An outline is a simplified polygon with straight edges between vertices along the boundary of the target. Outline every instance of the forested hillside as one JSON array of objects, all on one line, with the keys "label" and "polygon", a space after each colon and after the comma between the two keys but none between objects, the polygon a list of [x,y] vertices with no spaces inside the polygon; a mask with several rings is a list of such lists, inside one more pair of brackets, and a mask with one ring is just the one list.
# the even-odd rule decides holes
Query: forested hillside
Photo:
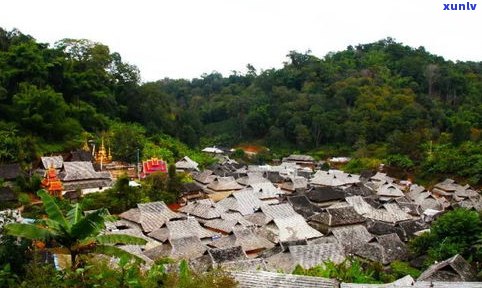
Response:
[{"label": "forested hillside", "polygon": [[319,58],[309,53],[289,52],[283,68],[259,71],[250,65],[246,74],[234,73],[225,77],[215,72],[190,80],[163,79],[155,82],[140,83],[139,70],[133,65],[123,62],[121,56],[102,44],[85,40],[63,39],[51,46],[41,43],[17,30],[7,31],[0,29],[0,162],[21,161],[27,163],[43,153],[64,151],[78,147],[89,137],[109,136],[115,157],[132,161],[132,152],[118,147],[145,147],[145,151],[163,150],[168,134],[194,148],[204,144],[231,145],[253,143],[269,146],[273,151],[307,151],[323,157],[333,153],[343,153],[358,158],[351,168],[363,167],[374,158],[402,169],[414,169],[424,175],[453,175],[463,177],[474,185],[482,182],[482,62],[452,62],[431,54],[422,47],[412,49],[389,38],[374,43],[355,46]]}]

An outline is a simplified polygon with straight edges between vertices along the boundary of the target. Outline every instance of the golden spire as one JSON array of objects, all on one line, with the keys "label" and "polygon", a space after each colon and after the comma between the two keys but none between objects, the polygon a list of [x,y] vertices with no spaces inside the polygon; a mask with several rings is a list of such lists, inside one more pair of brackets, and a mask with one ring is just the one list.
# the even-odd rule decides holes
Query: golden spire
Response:
[{"label": "golden spire", "polygon": [[112,157],[110,145],[108,149],[108,153],[107,157],[108,161],[112,161]]},{"label": "golden spire", "polygon": [[97,163],[110,163],[112,159],[111,155],[110,154],[110,147],[109,149],[109,153],[107,153],[104,143],[104,139],[102,136],[101,145],[96,154],[95,158]]},{"label": "golden spire", "polygon": [[89,146],[87,140],[86,140],[83,145],[82,148],[83,151],[88,151],[86,152],[90,151]]}]

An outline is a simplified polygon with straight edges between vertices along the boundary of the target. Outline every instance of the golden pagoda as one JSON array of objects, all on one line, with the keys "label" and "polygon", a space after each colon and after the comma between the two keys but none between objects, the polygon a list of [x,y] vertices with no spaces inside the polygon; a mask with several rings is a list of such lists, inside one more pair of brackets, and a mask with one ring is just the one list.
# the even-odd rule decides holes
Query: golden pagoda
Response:
[{"label": "golden pagoda", "polygon": [[112,161],[112,156],[110,152],[110,146],[108,152],[106,151],[104,143],[104,139],[102,137],[101,145],[98,151],[95,155],[95,162],[102,165],[103,164],[111,163]]},{"label": "golden pagoda", "polygon": [[86,140],[83,145],[81,149],[83,150],[81,151],[90,152],[90,147],[89,149],[88,141]]},{"label": "golden pagoda", "polygon": [[61,198],[62,196],[63,187],[62,183],[58,178],[56,169],[55,169],[52,164],[49,169],[45,172],[44,178],[41,182],[41,187],[49,192],[50,195]]}]

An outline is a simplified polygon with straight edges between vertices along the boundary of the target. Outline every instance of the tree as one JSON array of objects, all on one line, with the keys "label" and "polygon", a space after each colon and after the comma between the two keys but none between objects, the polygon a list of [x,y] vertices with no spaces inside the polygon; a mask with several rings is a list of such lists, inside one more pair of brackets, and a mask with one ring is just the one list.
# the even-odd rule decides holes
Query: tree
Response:
[{"label": "tree", "polygon": [[137,124],[123,123],[117,123],[112,127],[113,137],[111,138],[111,142],[113,157],[114,159],[128,162],[132,163],[136,161],[136,157],[137,149],[142,151],[144,146],[145,140],[145,131],[143,127]]},{"label": "tree", "polygon": [[45,243],[49,249],[59,252],[70,254],[72,266],[72,270],[82,265],[78,260],[78,256],[82,254],[96,253],[119,257],[123,256],[130,257],[135,257],[135,256],[111,244],[121,244],[142,245],[147,242],[143,239],[128,235],[111,234],[113,235],[100,234],[101,230],[108,219],[108,212],[105,208],[97,210],[84,216],[84,215],[79,203],[73,205],[71,210],[64,215],[53,197],[43,190],[39,190],[37,194],[42,200],[44,208],[49,218],[38,220],[34,224],[14,223],[5,226],[6,234],[33,240],[41,241]]}]

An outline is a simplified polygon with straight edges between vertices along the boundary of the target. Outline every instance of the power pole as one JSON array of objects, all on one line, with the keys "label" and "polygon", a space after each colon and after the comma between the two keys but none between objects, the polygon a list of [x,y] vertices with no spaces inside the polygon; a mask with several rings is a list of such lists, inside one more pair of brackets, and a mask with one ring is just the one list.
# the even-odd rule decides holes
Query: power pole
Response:
[{"label": "power pole", "polygon": [[137,176],[138,180],[140,180],[139,163],[139,157],[140,159],[139,155],[140,151],[138,147],[136,150],[136,156],[137,160],[136,164]]}]

